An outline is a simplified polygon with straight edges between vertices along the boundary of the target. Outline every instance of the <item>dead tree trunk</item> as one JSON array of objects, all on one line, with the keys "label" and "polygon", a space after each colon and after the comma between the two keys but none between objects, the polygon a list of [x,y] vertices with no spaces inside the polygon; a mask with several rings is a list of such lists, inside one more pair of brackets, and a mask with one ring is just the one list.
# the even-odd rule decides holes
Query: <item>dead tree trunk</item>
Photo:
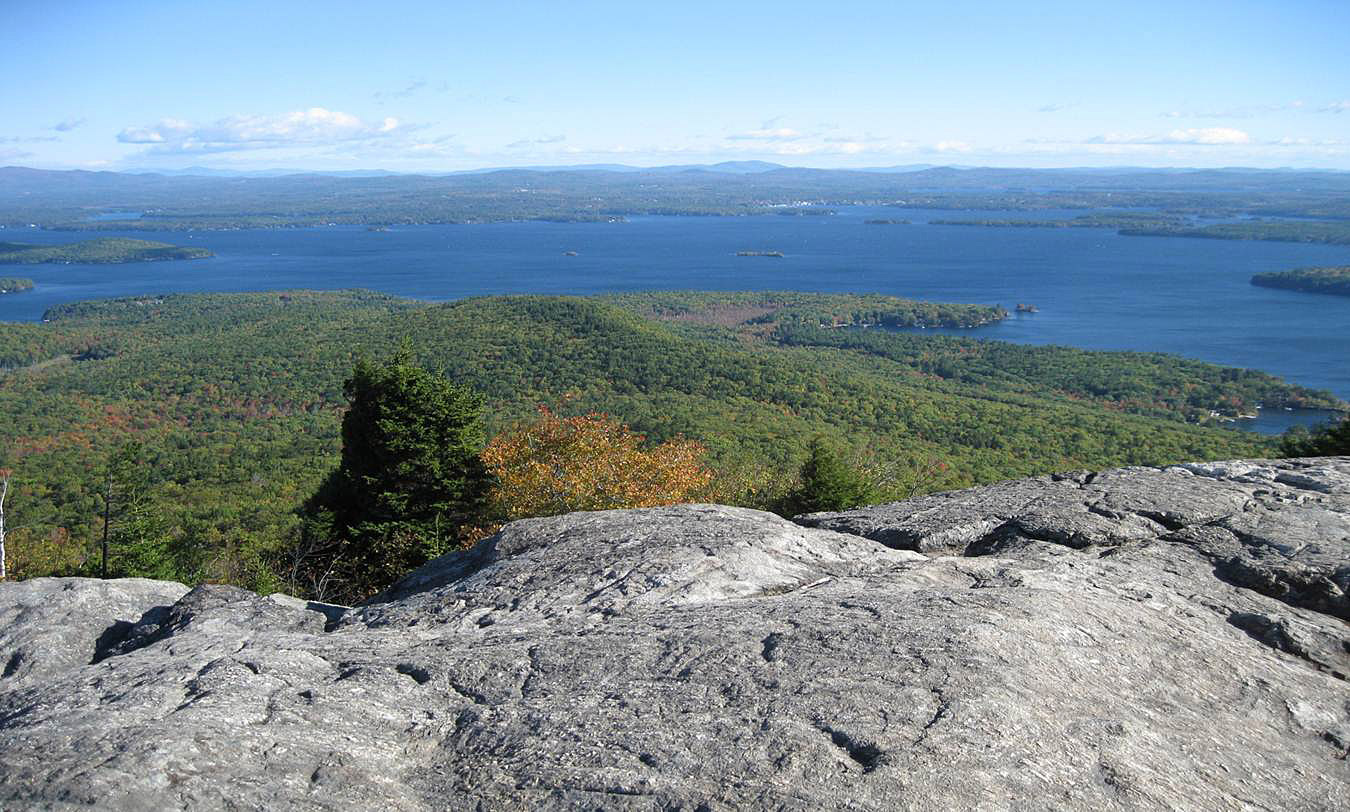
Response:
[{"label": "dead tree trunk", "polygon": [[4,504],[7,495],[10,482],[11,472],[7,469],[2,469],[0,473],[0,581],[7,580],[6,555],[6,546]]},{"label": "dead tree trunk", "polygon": [[105,485],[103,504],[103,523],[102,532],[100,577],[106,580],[108,576],[108,549],[111,514],[112,482],[111,467]]}]

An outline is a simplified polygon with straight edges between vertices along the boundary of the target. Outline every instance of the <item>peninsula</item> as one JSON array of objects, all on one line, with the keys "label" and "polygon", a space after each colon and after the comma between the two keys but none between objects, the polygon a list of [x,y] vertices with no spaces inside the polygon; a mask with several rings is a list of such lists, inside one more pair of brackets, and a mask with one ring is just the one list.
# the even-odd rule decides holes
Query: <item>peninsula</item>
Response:
[{"label": "peninsula", "polygon": [[[1236,222],[1202,223],[1190,218],[1159,211],[1151,212],[1112,212],[1077,216],[1072,218],[1027,219],[1023,218],[966,218],[929,220],[930,225],[1036,228],[1109,228],[1124,236],[1182,237],[1234,240],[1250,240],[1343,245],[1350,244],[1350,227],[1343,222],[1308,219],[1288,220],[1252,219]],[[1219,212],[1200,209],[1205,213],[1214,214]]]},{"label": "peninsula", "polygon": [[33,290],[34,284],[33,279],[21,278],[5,277],[0,279],[0,295],[4,294],[19,293]]},{"label": "peninsula", "polygon": [[1190,237],[1195,238],[1289,242],[1341,245],[1350,245],[1350,225],[1339,221],[1253,219],[1239,222],[1219,223],[1187,227],[1170,225],[1143,226],[1122,228],[1117,232],[1124,236]]},{"label": "peninsula", "polygon": [[208,258],[214,255],[206,248],[177,246],[165,243],[125,238],[98,238],[66,244],[50,246],[12,242],[0,242],[0,264],[41,264],[45,263],[82,264],[115,264],[135,262]]},{"label": "peninsula", "polygon": [[1251,279],[1251,284],[1259,286],[1335,295],[1350,296],[1350,265],[1337,267],[1305,268],[1286,271],[1255,274]]}]

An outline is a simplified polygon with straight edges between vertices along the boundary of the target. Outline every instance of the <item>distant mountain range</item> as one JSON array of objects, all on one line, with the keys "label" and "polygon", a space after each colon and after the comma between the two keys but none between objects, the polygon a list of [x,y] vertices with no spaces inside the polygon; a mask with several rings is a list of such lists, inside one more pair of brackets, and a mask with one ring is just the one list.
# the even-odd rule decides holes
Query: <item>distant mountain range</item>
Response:
[{"label": "distant mountain range", "polygon": [[[790,167],[758,160],[645,168],[611,164],[504,168],[434,175],[372,171],[307,172],[298,170],[236,171],[197,167],[168,173],[0,168],[0,226],[82,230],[270,228],[337,224],[370,225],[485,222],[522,220],[607,221],[634,215],[745,215],[811,204],[822,207],[857,203],[941,209],[1006,210],[1121,208],[1344,221],[1350,221],[1350,172],[1238,169],[1027,169],[914,165],[843,170]],[[146,216],[134,223],[115,215],[127,211]]]},{"label": "distant mountain range", "polygon": [[277,177],[302,174],[342,177],[383,177],[401,175],[447,176],[489,173],[499,171],[535,171],[546,172],[575,171],[580,172],[667,173],[702,171],[730,174],[753,174],[789,168],[783,165],[761,161],[729,161],[713,164],[696,164],[643,167],[620,164],[542,165],[485,168],[439,172],[397,172],[386,170],[314,170],[279,168],[259,170],[229,170],[195,166],[182,169],[143,168],[124,170],[122,174],[155,174],[169,176],[231,177]]},{"label": "distant mountain range", "polygon": [[[1237,167],[1213,168],[1161,168],[1122,166],[1110,167],[1073,167],[1040,169],[959,165],[916,164],[842,169],[826,169],[790,166],[757,160],[701,164],[683,164],[648,167],[618,164],[539,165],[488,167],[467,170],[403,172],[382,169],[320,170],[293,168],[238,170],[195,166],[179,169],[145,167],[97,173],[145,176],[221,178],[273,178],[301,175],[347,178],[376,178],[406,176],[441,177],[488,174],[498,172],[556,172],[646,174],[712,173],[730,175],[753,175],[779,171],[882,174],[929,173],[1043,173],[1048,176],[1061,175],[1111,175],[1130,174],[1177,175],[1213,173],[1264,174],[1312,173],[1317,174],[1350,174],[1347,170],[1317,170],[1290,168],[1259,168]],[[32,170],[26,167],[8,166],[0,169],[6,172],[21,170],[40,172],[85,171],[81,170]]]}]

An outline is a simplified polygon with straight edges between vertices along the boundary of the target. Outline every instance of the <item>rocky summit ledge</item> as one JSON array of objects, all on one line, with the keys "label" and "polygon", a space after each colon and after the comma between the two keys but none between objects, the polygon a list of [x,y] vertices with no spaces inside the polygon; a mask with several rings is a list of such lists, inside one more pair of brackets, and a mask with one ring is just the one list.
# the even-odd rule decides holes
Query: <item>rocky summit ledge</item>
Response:
[{"label": "rocky summit ledge", "polygon": [[470,552],[448,555],[411,574],[374,602],[349,610],[219,586],[187,587],[159,582],[42,579],[0,586],[0,808],[461,809],[1329,809],[1350,807],[1350,458],[1215,463],[1042,477],[791,522],[753,511],[709,505],[579,514],[514,523]]}]

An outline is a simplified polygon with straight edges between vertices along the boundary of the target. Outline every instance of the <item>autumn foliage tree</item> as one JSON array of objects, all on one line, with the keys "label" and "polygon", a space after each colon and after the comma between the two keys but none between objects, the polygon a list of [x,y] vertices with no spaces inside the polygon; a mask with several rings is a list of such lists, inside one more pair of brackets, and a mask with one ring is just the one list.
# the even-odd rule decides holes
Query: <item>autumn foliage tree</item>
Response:
[{"label": "autumn foliage tree", "polygon": [[681,503],[696,499],[711,484],[713,473],[702,463],[707,450],[696,441],[678,437],[644,449],[645,437],[611,416],[597,413],[564,418],[541,406],[537,418],[499,433],[484,450],[481,458],[496,481],[489,498],[494,517],[503,520],[560,514],[573,511],[647,507]]}]

